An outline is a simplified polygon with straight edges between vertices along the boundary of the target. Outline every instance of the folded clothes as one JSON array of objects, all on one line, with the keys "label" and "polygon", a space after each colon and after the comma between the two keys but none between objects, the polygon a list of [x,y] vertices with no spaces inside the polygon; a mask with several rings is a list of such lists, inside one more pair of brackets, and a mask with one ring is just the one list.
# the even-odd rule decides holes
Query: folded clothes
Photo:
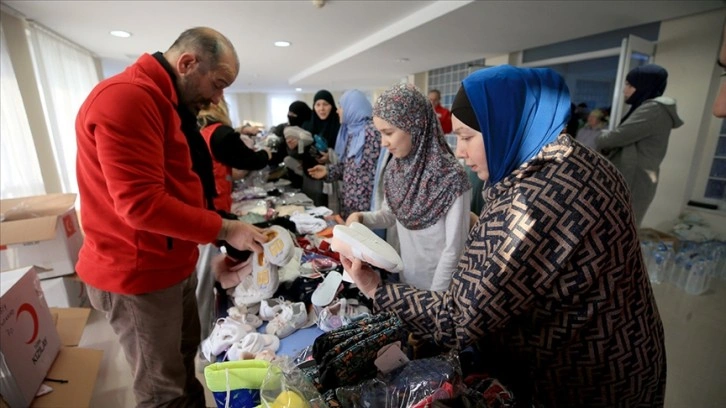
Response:
[{"label": "folded clothes", "polygon": [[277,212],[278,212],[278,216],[282,217],[286,216],[290,216],[296,213],[302,213],[306,212],[304,206],[298,205],[284,205],[276,208]]},{"label": "folded clothes", "polygon": [[326,207],[321,206],[308,209],[305,212],[310,215],[314,216],[323,217],[334,214],[333,213],[333,211]]},{"label": "folded clothes", "polygon": [[314,217],[308,214],[299,213],[291,215],[290,220],[294,222],[297,230],[299,234],[312,234],[321,231],[327,227],[327,222],[319,218]]},{"label": "folded clothes", "polygon": [[265,221],[265,217],[255,212],[250,212],[246,214],[238,217],[239,220],[246,223],[253,224],[259,223]]}]

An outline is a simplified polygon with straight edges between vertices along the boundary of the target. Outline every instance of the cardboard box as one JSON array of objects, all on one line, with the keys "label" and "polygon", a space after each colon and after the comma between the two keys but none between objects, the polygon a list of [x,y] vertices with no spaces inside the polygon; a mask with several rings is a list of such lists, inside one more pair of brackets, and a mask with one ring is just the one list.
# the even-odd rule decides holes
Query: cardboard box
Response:
[{"label": "cardboard box", "polygon": [[638,232],[639,239],[642,241],[646,241],[663,242],[668,245],[672,246],[676,252],[679,250],[680,245],[680,241],[678,237],[672,234],[650,228],[641,228]]},{"label": "cardboard box", "polygon": [[51,307],[50,311],[54,321],[56,329],[59,335],[62,345],[71,347],[78,346],[91,312],[91,308],[57,308]]},{"label": "cardboard box", "polygon": [[47,303],[49,307],[60,307],[64,308],[73,307],[84,307],[90,304],[86,291],[85,285],[76,274],[48,279],[44,279],[40,281],[41,287],[44,292]]},{"label": "cardboard box", "polygon": [[50,308],[51,314],[56,323],[56,328],[59,334],[63,346],[49,371],[43,384],[51,388],[52,392],[36,397],[30,407],[78,408],[83,407],[89,407],[103,355],[103,351],[76,347],[79,343],[91,312],[90,308]]},{"label": "cardboard box", "polygon": [[66,382],[45,381],[44,384],[52,388],[52,392],[38,397],[32,402],[31,407],[54,408],[89,408],[103,354],[102,350],[71,347],[62,347],[47,376],[48,379],[61,380]]},{"label": "cardboard box", "polygon": [[28,267],[17,270],[0,273],[0,381],[3,397],[11,407],[25,407],[29,406],[60,350],[60,339],[53,323],[53,319],[45,301],[38,277],[34,267]]},{"label": "cardboard box", "polygon": [[76,194],[51,194],[47,195],[0,200],[0,270],[4,271],[23,267],[29,265],[34,265],[40,279],[44,279],[73,274],[83,240],[76,212],[74,207]]}]

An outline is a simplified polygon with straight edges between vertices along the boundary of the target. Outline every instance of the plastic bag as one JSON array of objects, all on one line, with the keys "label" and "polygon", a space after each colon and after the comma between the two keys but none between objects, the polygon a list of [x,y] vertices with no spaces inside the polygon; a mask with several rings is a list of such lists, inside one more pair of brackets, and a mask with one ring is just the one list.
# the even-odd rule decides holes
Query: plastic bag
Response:
[{"label": "plastic bag", "polygon": [[327,408],[327,405],[320,394],[313,385],[301,371],[287,358],[283,358],[272,362],[261,387],[261,407],[270,408]]},{"label": "plastic bag", "polygon": [[218,408],[256,408],[260,402],[260,390],[267,376],[269,365],[267,361],[253,360],[240,360],[212,364],[204,368],[204,373],[207,386],[212,393]]},{"label": "plastic bag", "polygon": [[426,359],[412,360],[388,374],[363,382],[357,386],[341,387],[336,390],[337,399],[343,407],[358,408],[419,408],[430,407],[434,400],[447,399],[454,397],[459,393],[462,383],[461,368],[457,354],[452,353]]}]

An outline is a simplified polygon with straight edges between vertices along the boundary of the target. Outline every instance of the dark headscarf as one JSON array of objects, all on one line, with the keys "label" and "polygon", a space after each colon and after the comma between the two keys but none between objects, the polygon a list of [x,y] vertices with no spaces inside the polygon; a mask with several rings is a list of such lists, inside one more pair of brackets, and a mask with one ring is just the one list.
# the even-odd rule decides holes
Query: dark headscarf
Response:
[{"label": "dark headscarf", "polygon": [[620,123],[623,123],[632,113],[636,109],[645,101],[663,95],[667,84],[668,72],[661,66],[654,64],[647,64],[633,69],[626,75],[626,81],[636,89],[635,91],[625,102],[630,105],[630,109],[622,119]]},{"label": "dark headscarf", "polygon": [[[569,91],[562,77],[551,69],[518,68],[506,65],[478,70],[465,78],[458,94],[465,93],[464,97],[457,94],[452,109],[452,114],[468,126],[480,131],[483,137],[489,173],[489,184],[493,185],[511,173],[521,165],[532,158],[546,145],[554,141],[564,128],[570,116],[570,98]],[[476,121],[472,120],[471,110],[475,115]]]},{"label": "dark headscarf", "polygon": [[[329,148],[334,148],[340,125],[340,121],[333,96],[328,90],[320,90],[314,95],[313,108],[311,118],[312,119],[302,126],[304,129],[309,131],[313,136],[318,135],[325,139]],[[325,120],[320,119],[314,109],[314,104],[319,100],[323,100],[327,102],[332,106],[332,110]]]},{"label": "dark headscarf", "polygon": [[289,112],[287,116],[289,125],[294,126],[302,127],[304,123],[310,120],[312,113],[311,109],[305,102],[301,101],[294,101],[289,107]]},{"label": "dark headscarf", "polygon": [[471,188],[469,181],[464,169],[454,156],[447,144],[437,117],[429,100],[412,84],[399,84],[387,90],[379,97],[373,110],[373,115],[410,134],[412,147],[411,151],[405,158],[393,158],[386,168],[384,175],[385,198],[398,221],[409,230],[421,230],[433,225],[444,216],[456,199]]}]

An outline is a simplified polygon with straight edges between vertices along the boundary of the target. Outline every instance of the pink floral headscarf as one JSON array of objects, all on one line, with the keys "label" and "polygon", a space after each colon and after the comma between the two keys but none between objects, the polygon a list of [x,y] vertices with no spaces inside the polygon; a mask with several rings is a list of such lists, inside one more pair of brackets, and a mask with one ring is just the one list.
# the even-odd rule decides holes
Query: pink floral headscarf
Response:
[{"label": "pink floral headscarf", "polygon": [[410,134],[412,138],[412,151],[404,159],[393,158],[387,167],[384,176],[385,197],[397,220],[406,228],[412,230],[421,230],[435,224],[448,210],[457,198],[472,187],[462,166],[454,156],[444,138],[444,134],[431,104],[421,91],[411,84],[399,84],[385,91],[378,99],[372,114]]}]

